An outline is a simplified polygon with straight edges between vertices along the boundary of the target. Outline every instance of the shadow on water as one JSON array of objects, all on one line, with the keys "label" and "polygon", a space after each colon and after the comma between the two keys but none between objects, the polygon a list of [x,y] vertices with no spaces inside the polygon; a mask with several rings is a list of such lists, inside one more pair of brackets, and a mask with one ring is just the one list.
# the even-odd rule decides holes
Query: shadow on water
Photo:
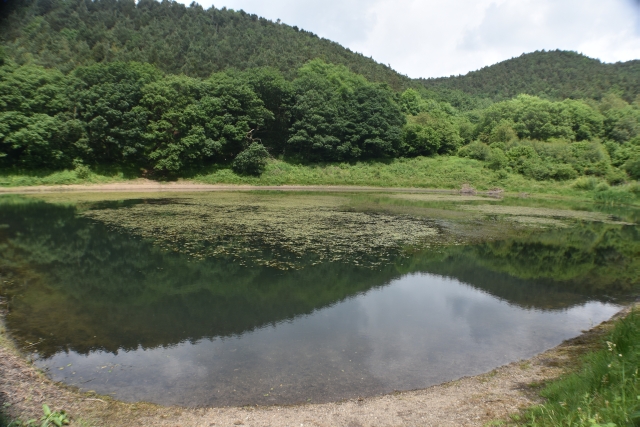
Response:
[{"label": "shadow on water", "polygon": [[[388,262],[374,268],[359,267],[348,262],[325,262],[289,272],[258,265],[241,266],[231,258],[223,256],[199,260],[161,248],[148,241],[110,230],[102,223],[78,216],[75,208],[17,199],[0,205],[0,291],[8,304],[7,326],[21,348],[38,353],[44,367],[51,368],[71,357],[76,365],[97,357],[95,364],[109,363],[144,354],[147,365],[155,349],[165,349],[169,359],[171,352],[204,350],[208,346],[239,346],[265,334],[291,330],[286,338],[272,339],[284,348],[292,341],[293,362],[316,351],[301,348],[311,344],[311,337],[331,348],[328,332],[309,332],[331,320],[315,320],[331,312],[354,328],[361,322],[372,322],[365,312],[381,302],[368,302],[392,288],[399,306],[388,310],[403,310],[400,304],[412,304],[399,297],[404,286],[417,286],[423,292],[427,278],[432,287],[453,292],[453,281],[472,287],[476,300],[488,294],[506,303],[504,310],[563,312],[591,301],[618,303],[633,297],[640,274],[640,241],[636,227],[586,222],[575,228],[547,230],[525,237],[470,246],[452,246],[426,251],[399,252]],[[247,383],[245,397],[212,398],[196,386],[198,369],[189,372],[193,379],[174,393],[189,396],[189,389],[200,390],[198,396],[182,397],[157,396],[147,390],[130,390],[119,396],[119,390],[130,385],[124,377],[111,388],[99,381],[90,384],[93,389],[115,392],[118,397],[133,400],[142,399],[166,403],[227,404],[291,402],[305,400],[307,394],[316,401],[416,387],[469,373],[452,374],[448,377],[433,376],[416,383],[385,380],[384,370],[373,362],[377,341],[357,344],[365,332],[353,330],[354,343],[368,358],[361,363],[370,367],[330,386],[320,387],[317,392],[292,388],[289,394],[263,393],[260,382],[271,373],[255,372],[243,379],[231,374],[216,373],[216,381],[228,396]],[[326,372],[288,366],[287,371],[317,375],[310,381],[316,385]],[[78,368],[79,375],[92,379],[91,368]],[[213,362],[192,362],[201,370]],[[408,379],[416,366],[401,370]],[[72,378],[59,375],[58,379],[77,384]],[[233,363],[219,356],[215,364]],[[397,328],[404,328],[402,320],[395,319]],[[280,377],[274,377],[272,382],[287,383]],[[424,308],[414,307],[419,317]],[[255,366],[277,362],[254,362]],[[535,351],[527,348],[522,355]],[[305,326],[295,329],[296,322]],[[360,385],[352,385],[360,377]]]}]

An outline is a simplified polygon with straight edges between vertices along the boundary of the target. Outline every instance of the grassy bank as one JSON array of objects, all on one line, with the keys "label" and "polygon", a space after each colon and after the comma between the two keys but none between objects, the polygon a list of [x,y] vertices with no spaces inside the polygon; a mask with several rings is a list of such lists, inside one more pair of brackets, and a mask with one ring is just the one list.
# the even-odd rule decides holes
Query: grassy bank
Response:
[{"label": "grassy bank", "polygon": [[[456,189],[465,184],[484,191],[498,186],[508,192],[555,195],[587,200],[594,200],[609,204],[640,204],[640,185],[634,183],[611,187],[603,180],[595,177],[581,177],[575,180],[563,181],[537,181],[520,175],[503,171],[496,172],[486,168],[485,163],[477,160],[452,156],[437,157],[419,157],[408,159],[396,159],[385,162],[365,162],[303,165],[289,163],[274,159],[269,162],[263,174],[259,177],[238,175],[228,167],[216,167],[190,172],[179,178],[156,178],[160,180],[180,180],[186,182],[214,184],[273,185],[349,185],[383,187],[410,187]],[[99,184],[130,181],[141,177],[140,173],[119,170],[73,171],[6,171],[0,171],[0,186],[8,187],[42,185]]]},{"label": "grassy bank", "polygon": [[526,425],[532,427],[586,426],[595,427],[640,426],[640,314],[633,312],[627,317],[616,322],[615,327],[602,344],[600,350],[587,354],[579,371],[553,382],[545,388],[542,394],[547,400],[546,404],[530,409],[526,414]]}]

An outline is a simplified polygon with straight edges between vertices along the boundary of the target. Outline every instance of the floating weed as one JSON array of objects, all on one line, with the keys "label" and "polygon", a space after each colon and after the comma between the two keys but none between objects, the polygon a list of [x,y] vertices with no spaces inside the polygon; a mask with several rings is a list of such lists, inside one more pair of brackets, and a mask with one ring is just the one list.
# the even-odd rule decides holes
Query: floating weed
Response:
[{"label": "floating weed", "polygon": [[593,212],[577,210],[561,209],[557,209],[538,207],[512,206],[506,206],[494,204],[481,204],[479,205],[467,205],[461,206],[462,209],[479,212],[486,214],[493,214],[508,215],[525,218],[525,222],[530,222],[533,217],[552,218],[560,218],[595,221],[618,224],[627,224],[621,222],[612,220],[609,215],[601,212]]},{"label": "floating weed", "polygon": [[347,211],[340,208],[342,199],[333,197],[275,197],[267,195],[237,194],[217,194],[215,195],[181,199],[180,203],[141,203],[115,209],[97,209],[84,211],[85,216],[105,223],[115,230],[122,230],[153,241],[167,250],[186,254],[196,259],[211,257],[228,257],[238,259],[251,259],[253,263],[285,270],[302,268],[299,258],[315,257],[315,261],[349,262],[367,267],[376,267],[407,247],[418,246],[439,234],[433,221],[406,215],[393,215],[381,213]]}]

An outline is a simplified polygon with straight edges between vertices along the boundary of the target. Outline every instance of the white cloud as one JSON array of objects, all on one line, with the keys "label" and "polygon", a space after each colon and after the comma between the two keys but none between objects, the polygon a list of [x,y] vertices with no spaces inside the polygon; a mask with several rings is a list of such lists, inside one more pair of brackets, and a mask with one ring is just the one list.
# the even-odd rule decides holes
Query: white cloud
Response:
[{"label": "white cloud", "polygon": [[[465,73],[524,53],[542,49],[557,49],[574,50],[607,62],[623,61],[640,58],[640,0],[515,0],[272,0],[268,2],[257,0],[216,0],[216,8],[225,7],[257,14],[273,20],[280,19],[284,22],[313,32],[373,58],[411,77],[434,77]],[[212,6],[212,0],[199,0],[203,7]],[[179,0],[187,4],[192,0]]]}]

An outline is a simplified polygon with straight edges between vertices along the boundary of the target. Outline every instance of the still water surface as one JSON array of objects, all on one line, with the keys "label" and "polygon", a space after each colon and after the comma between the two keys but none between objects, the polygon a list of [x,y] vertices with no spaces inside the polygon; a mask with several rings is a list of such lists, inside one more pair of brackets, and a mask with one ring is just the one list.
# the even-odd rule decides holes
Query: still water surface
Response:
[{"label": "still water surface", "polygon": [[[2,292],[8,302],[7,326],[24,351],[34,351],[37,366],[47,369],[52,379],[125,400],[184,405],[228,405],[319,402],[419,388],[478,373],[539,353],[612,316],[620,307],[611,296],[615,291],[581,279],[558,281],[508,271],[520,263],[531,265],[533,259],[558,258],[558,263],[568,263],[548,241],[499,242],[489,246],[450,248],[446,251],[396,254],[384,265],[374,268],[329,261],[284,271],[257,264],[239,265],[237,260],[221,257],[198,259],[163,249],[147,240],[78,214],[76,207],[24,202],[0,205],[0,229]],[[611,242],[601,248],[589,243],[591,234],[601,241],[613,232],[619,241],[638,246],[635,227],[610,227],[592,224],[577,232],[586,252],[576,255],[576,247],[568,247],[573,268],[580,270],[588,251],[596,251],[590,266],[625,257]],[[575,244],[575,230],[556,230],[558,245]],[[509,244],[519,247],[519,258],[500,258],[495,254]],[[599,261],[600,251],[610,258]]]}]

